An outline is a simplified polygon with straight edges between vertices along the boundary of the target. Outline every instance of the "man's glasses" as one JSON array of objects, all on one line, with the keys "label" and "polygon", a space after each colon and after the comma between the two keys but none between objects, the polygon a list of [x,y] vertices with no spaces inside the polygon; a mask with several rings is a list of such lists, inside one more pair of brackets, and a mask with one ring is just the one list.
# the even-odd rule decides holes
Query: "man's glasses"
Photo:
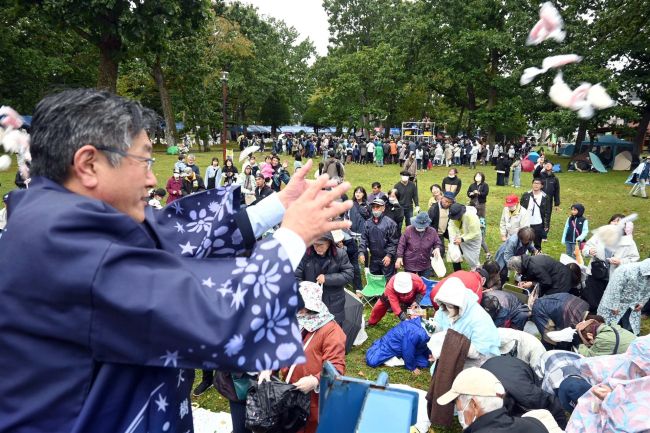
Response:
[{"label": "man's glasses", "polygon": [[148,171],[151,171],[154,163],[155,163],[155,158],[147,158],[142,156],[134,155],[116,148],[105,147],[101,146],[95,146],[96,149],[105,152],[115,153],[124,157],[129,157],[141,162],[145,162]]}]

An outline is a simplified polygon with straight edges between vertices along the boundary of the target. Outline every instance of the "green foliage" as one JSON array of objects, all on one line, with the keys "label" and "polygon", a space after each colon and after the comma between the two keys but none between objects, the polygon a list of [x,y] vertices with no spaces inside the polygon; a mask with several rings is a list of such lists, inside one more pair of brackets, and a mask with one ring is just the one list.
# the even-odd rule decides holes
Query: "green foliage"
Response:
[{"label": "green foliage", "polygon": [[273,93],[267,97],[262,106],[260,111],[259,118],[260,122],[266,125],[270,125],[274,129],[289,122],[291,118],[288,105],[284,97],[276,93]]}]

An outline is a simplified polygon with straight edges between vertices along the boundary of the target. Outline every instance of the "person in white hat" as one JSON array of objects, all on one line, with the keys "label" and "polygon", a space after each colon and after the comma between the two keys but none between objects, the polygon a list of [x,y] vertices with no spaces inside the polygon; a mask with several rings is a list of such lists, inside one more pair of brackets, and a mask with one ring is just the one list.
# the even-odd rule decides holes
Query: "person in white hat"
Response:
[{"label": "person in white hat", "polygon": [[422,280],[417,274],[406,272],[399,272],[390,279],[387,284],[384,293],[376,303],[372,310],[368,322],[368,326],[372,326],[378,323],[384,316],[389,309],[402,321],[407,319],[406,310],[411,307],[416,307],[420,302],[426,293],[426,288]]},{"label": "person in white hat", "polygon": [[480,368],[472,367],[463,371],[454,379],[451,389],[437,399],[437,403],[443,406],[455,401],[455,405],[458,415],[458,420],[466,433],[473,432],[481,432],[506,431],[512,433],[548,433],[543,423],[534,418],[519,418],[510,416],[504,406],[503,396],[505,395],[505,390],[497,378],[490,372]]}]

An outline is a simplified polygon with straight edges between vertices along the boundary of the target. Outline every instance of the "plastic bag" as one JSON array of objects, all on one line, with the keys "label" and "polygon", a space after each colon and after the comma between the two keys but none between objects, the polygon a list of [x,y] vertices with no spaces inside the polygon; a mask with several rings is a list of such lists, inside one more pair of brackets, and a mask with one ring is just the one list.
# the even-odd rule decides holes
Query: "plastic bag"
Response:
[{"label": "plastic bag", "polygon": [[310,393],[306,394],[297,389],[294,385],[276,381],[265,381],[260,384],[253,382],[246,401],[246,418],[245,423],[246,427],[256,433],[292,433],[297,432],[305,426],[310,413]]},{"label": "plastic bag", "polygon": [[443,278],[446,274],[446,268],[441,256],[433,256],[431,259],[431,266],[435,273],[438,278]]},{"label": "plastic bag", "polygon": [[447,249],[447,260],[453,263],[460,263],[464,260],[463,259],[461,250],[459,246],[453,243],[450,243]]}]

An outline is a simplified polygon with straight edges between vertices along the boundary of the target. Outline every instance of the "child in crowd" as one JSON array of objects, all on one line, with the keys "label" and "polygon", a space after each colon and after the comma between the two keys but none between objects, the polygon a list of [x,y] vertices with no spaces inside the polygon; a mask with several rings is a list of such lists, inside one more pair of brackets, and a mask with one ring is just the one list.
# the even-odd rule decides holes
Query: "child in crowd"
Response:
[{"label": "child in crowd", "polygon": [[585,207],[579,203],[574,203],[571,208],[571,215],[567,218],[562,237],[562,241],[566,246],[566,254],[574,258],[575,258],[575,254],[576,244],[582,244],[589,233],[588,221],[584,216]]}]

